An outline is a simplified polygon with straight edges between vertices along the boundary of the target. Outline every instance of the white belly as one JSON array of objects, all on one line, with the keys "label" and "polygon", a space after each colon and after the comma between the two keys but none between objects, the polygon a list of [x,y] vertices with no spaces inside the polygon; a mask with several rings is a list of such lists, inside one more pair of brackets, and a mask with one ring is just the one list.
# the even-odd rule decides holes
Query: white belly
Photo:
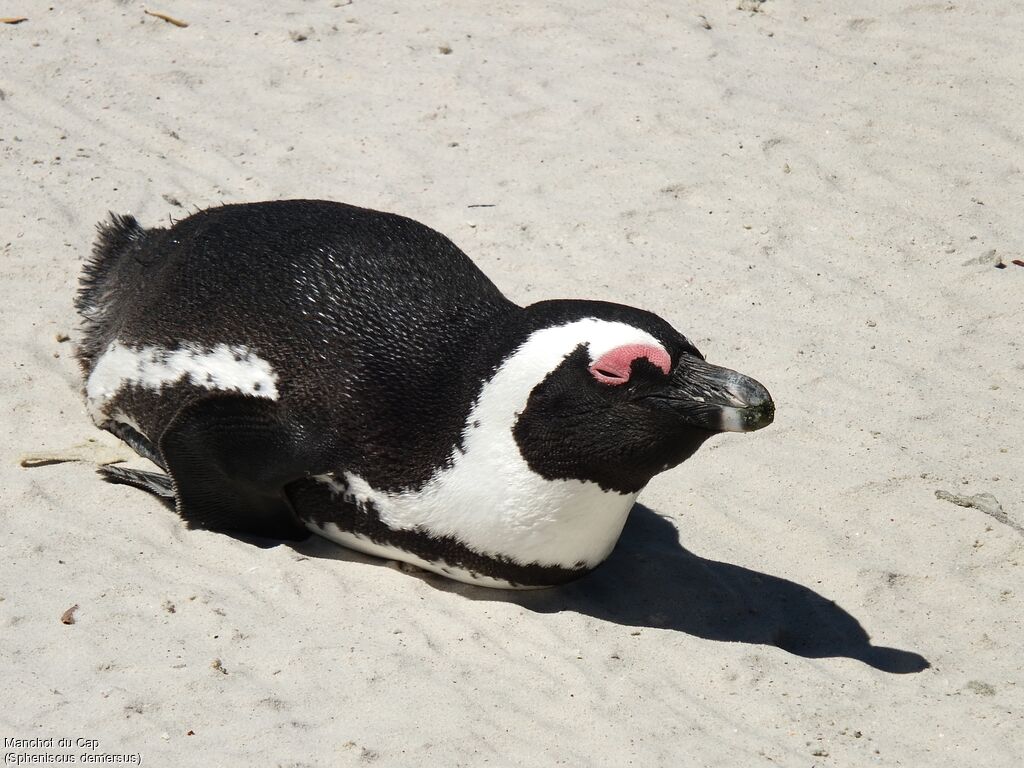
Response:
[{"label": "white belly", "polygon": [[539,589],[544,587],[517,585],[501,579],[491,577],[448,564],[442,560],[431,562],[409,552],[390,545],[376,543],[363,536],[341,530],[337,525],[330,523],[320,526],[313,523],[307,523],[307,527],[312,531],[330,540],[354,550],[373,556],[406,562],[428,571],[462,582],[478,586],[506,589]]},{"label": "white belly", "polygon": [[[459,461],[437,476],[417,492],[387,493],[371,488],[363,479],[346,472],[341,482],[330,476],[313,477],[345,501],[372,511],[391,531],[417,531],[431,536],[452,538],[482,556],[509,560],[518,565],[554,566],[566,569],[593,569],[609,556],[618,538],[637,495],[605,491],[593,483],[571,480],[544,480],[523,465],[517,472],[459,472]],[[459,579],[397,548],[339,531],[344,540],[307,522],[311,529],[347,546],[376,555],[363,544],[386,548],[390,556]]]}]

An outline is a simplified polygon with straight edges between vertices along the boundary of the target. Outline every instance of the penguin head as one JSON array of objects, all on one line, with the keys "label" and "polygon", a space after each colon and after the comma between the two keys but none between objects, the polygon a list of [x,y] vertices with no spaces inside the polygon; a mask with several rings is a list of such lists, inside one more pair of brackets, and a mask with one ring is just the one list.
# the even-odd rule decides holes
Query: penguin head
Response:
[{"label": "penguin head", "polygon": [[505,378],[519,378],[521,383],[533,382],[524,406],[516,414],[512,431],[520,453],[533,471],[549,480],[568,479],[594,482],[606,489],[628,494],[639,491],[653,476],[686,460],[712,435],[726,431],[753,431],[769,425],[774,418],[774,404],[767,390],[757,380],[709,363],[690,341],[659,316],[636,308],[600,302],[578,301],[548,301],[527,307],[528,337],[503,366],[510,368]]}]

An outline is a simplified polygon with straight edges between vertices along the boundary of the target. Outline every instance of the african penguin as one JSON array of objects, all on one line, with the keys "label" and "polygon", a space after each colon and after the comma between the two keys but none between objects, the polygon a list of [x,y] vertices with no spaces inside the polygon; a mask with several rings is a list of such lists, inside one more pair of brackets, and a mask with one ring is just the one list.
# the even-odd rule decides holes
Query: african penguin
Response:
[{"label": "african penguin", "polygon": [[657,315],[635,308],[597,301],[554,300],[521,307],[513,303],[446,237],[408,218],[332,202],[293,200],[221,206],[200,212],[165,228],[143,229],[132,216],[114,216],[102,225],[76,301],[84,330],[79,349],[87,405],[93,419],[167,474],[109,467],[105,477],[170,498],[189,527],[296,540],[313,532],[365,553],[403,560],[454,579],[494,587],[538,587],[562,583],[590,571],[609,556],[637,495],[654,475],[680,464],[715,432],[757,430],[773,421],[774,405],[764,386],[739,373],[709,364],[689,340]]}]

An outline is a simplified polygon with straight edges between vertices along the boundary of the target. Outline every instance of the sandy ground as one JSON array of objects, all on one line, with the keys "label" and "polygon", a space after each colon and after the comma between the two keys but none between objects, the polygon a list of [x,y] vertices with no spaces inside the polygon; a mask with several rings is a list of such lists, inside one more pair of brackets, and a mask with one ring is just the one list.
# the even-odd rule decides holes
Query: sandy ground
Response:
[{"label": "sandy ground", "polygon": [[[13,754],[138,755],[149,765],[255,765],[1016,766],[1024,753],[1022,351],[1024,152],[1024,12],[1003,2],[738,2],[235,2],[18,2],[3,8],[29,21],[0,27],[0,246],[2,250],[2,554],[0,558],[0,737],[55,739],[53,747],[3,749]],[[21,469],[21,454],[113,439],[92,427],[79,396],[72,297],[97,222],[111,208],[153,225],[215,203],[303,196],[335,199],[410,215],[450,235],[517,302],[572,295],[639,304],[670,319],[715,362],[746,371],[768,385],[778,403],[777,423],[762,433],[724,436],[647,488],[612,559],[591,576],[566,588],[524,595],[475,589],[405,572],[320,542],[262,549],[222,535],[188,531],[151,496],[102,483],[84,463]],[[959,506],[935,494],[993,495],[1003,510]],[[144,7],[190,22],[183,28],[144,14]],[[75,624],[61,624],[61,613],[76,603]],[[61,748],[61,737],[98,742]]]}]

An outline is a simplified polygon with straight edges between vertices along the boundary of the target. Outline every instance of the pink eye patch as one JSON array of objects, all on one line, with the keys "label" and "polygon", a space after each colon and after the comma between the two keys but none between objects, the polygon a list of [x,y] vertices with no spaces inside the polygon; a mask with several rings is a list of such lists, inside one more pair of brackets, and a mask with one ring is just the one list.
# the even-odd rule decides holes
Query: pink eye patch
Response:
[{"label": "pink eye patch", "polygon": [[629,381],[633,362],[640,358],[644,358],[660,369],[663,373],[668,374],[671,369],[671,359],[668,353],[659,346],[647,344],[632,344],[614,348],[592,363],[589,369],[591,373],[599,382],[613,386],[625,384]]}]

